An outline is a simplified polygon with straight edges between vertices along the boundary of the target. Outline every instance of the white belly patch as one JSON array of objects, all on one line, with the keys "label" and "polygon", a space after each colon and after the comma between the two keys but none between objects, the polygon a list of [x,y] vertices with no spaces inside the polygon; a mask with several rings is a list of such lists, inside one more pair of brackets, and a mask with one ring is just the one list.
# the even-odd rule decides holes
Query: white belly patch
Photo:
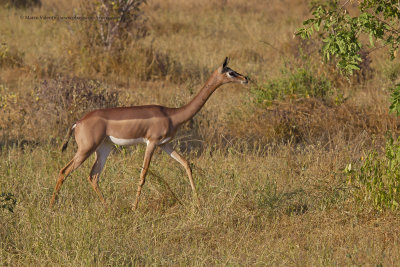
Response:
[{"label": "white belly patch", "polygon": [[111,136],[109,136],[112,143],[123,146],[132,145],[141,143],[148,144],[149,141],[148,140],[144,138],[126,139],[122,139]]},{"label": "white belly patch", "polygon": [[[111,142],[117,145],[124,146],[132,145],[142,143],[149,145],[149,140],[145,138],[126,139],[117,138],[112,136],[109,136]],[[169,140],[170,142],[171,137],[167,137],[167,138],[160,140],[157,145],[161,145],[167,143]]]}]

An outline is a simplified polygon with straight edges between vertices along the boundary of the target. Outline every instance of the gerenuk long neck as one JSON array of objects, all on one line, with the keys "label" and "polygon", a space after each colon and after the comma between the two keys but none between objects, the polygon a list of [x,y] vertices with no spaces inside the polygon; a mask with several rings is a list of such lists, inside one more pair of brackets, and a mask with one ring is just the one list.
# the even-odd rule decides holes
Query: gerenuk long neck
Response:
[{"label": "gerenuk long neck", "polygon": [[206,83],[200,91],[189,103],[182,107],[177,109],[175,113],[170,117],[174,125],[179,125],[189,120],[196,115],[198,111],[202,108],[211,95],[221,84],[221,83],[217,77],[217,70],[207,81]]}]

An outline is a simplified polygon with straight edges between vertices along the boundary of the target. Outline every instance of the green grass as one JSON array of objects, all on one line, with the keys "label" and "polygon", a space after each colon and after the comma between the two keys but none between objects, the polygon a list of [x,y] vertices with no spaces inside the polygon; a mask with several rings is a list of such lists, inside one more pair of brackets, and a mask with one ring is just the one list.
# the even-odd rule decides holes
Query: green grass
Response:
[{"label": "green grass", "polygon": [[359,169],[352,169],[351,164],[348,165],[345,170],[349,179],[349,183],[354,185],[354,194],[362,203],[366,203],[366,205],[371,205],[378,210],[383,210],[388,209],[399,210],[400,194],[400,147],[397,139],[396,143],[391,136],[387,140],[384,155],[382,155],[375,150],[369,151],[362,163]]}]

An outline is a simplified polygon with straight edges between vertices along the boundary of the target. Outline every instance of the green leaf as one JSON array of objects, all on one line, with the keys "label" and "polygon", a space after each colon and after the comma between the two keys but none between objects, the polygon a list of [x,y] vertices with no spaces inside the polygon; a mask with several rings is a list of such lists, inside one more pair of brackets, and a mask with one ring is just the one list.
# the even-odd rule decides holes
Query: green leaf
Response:
[{"label": "green leaf", "polygon": [[369,39],[371,47],[375,47],[374,46],[373,34],[371,32],[369,35]]}]

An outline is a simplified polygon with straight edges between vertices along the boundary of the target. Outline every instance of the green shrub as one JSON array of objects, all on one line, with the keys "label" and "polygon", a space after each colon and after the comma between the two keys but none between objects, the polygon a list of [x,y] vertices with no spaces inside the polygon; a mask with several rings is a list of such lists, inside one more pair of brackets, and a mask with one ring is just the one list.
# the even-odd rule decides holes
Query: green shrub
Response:
[{"label": "green shrub", "polygon": [[268,105],[274,100],[281,100],[288,97],[292,98],[307,97],[315,97],[321,99],[325,99],[332,90],[331,82],[324,76],[320,77],[316,76],[310,71],[304,68],[298,68],[293,71],[285,71],[283,77],[269,81],[261,86],[257,86],[251,90],[254,96],[254,101],[259,104]]},{"label": "green shrub", "polygon": [[346,167],[345,172],[347,174],[349,183],[354,186],[355,190],[354,192],[357,199],[361,201],[369,203],[378,210],[390,209],[395,210],[399,209],[400,197],[400,137],[396,142],[390,137],[386,143],[385,154],[381,155],[375,150],[370,151],[368,155],[363,162],[362,166],[357,170],[351,170],[351,163]]}]

